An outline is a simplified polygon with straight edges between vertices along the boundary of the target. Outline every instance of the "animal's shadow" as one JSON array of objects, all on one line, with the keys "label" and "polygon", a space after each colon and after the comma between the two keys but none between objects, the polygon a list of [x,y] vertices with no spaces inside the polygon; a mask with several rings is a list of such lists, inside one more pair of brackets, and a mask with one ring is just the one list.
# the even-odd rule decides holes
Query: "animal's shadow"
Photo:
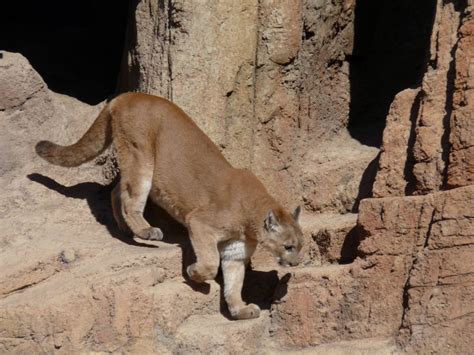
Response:
[{"label": "animal's shadow", "polygon": [[81,199],[85,199],[91,211],[97,222],[105,226],[111,235],[121,241],[129,245],[153,248],[156,248],[156,246],[135,241],[134,239],[120,231],[113,216],[110,197],[114,183],[107,185],[103,185],[93,182],[80,183],[72,186],[65,186],[46,176],[34,173],[27,176],[30,180],[40,184],[68,198]]},{"label": "animal's shadow", "polygon": [[[287,294],[288,282],[291,277],[290,273],[285,274],[280,280],[277,271],[263,271],[253,270],[250,264],[246,269],[242,295],[243,300],[247,303],[252,303],[258,305],[261,310],[269,310],[273,304],[278,302]],[[224,298],[223,292],[224,288],[222,273],[220,271],[216,279],[221,287],[221,298],[220,311],[228,319],[232,320],[231,316]]]},{"label": "animal's shadow", "polygon": [[[97,222],[105,226],[109,232],[111,236],[129,245],[140,247],[159,248],[155,245],[137,242],[129,233],[125,233],[119,229],[112,212],[111,201],[111,192],[117,181],[115,181],[108,185],[103,185],[93,182],[87,182],[67,187],[44,175],[34,173],[27,176],[29,179],[61,194],[66,197],[86,200],[91,211]],[[177,245],[182,251],[183,260],[182,265],[182,274],[185,281],[193,290],[206,294],[210,293],[210,287],[209,283],[197,284],[189,279],[185,268],[196,260],[188,235],[187,229],[175,220],[163,209],[152,203],[147,203],[144,214],[150,224],[161,229],[164,235],[163,242]],[[289,274],[279,279],[276,271],[267,272],[254,270],[249,266],[246,271],[242,295],[245,302],[257,304],[262,309],[269,309],[272,303],[282,298],[286,293]],[[230,314],[221,291],[221,311],[223,315],[230,319]],[[216,279],[220,286],[223,291],[222,275],[220,271]]]}]

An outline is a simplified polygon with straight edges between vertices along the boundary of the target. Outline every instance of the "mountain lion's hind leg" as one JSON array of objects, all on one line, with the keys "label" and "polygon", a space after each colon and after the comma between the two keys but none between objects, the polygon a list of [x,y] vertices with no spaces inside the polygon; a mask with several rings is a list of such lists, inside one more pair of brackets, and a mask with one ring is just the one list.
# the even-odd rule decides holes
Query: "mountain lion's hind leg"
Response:
[{"label": "mountain lion's hind leg", "polygon": [[153,165],[145,163],[136,158],[132,160],[131,155],[122,157],[119,150],[120,175],[120,201],[121,213],[126,223],[136,237],[146,240],[162,240],[163,234],[159,228],[153,227],[147,222],[143,216],[144,209],[152,186]]},{"label": "mountain lion's hind leg", "polygon": [[194,218],[188,223],[189,234],[190,238],[196,258],[196,262],[193,264],[187,267],[187,274],[193,281],[201,283],[209,280],[213,280],[216,276],[219,268],[220,258],[217,243],[217,236],[215,230],[211,227]]},{"label": "mountain lion's hind leg", "polygon": [[120,190],[120,184],[117,184],[113,189],[111,193],[111,202],[113,215],[117,224],[117,225],[121,232],[130,232],[128,227],[126,224],[124,219],[122,215],[121,205]]}]

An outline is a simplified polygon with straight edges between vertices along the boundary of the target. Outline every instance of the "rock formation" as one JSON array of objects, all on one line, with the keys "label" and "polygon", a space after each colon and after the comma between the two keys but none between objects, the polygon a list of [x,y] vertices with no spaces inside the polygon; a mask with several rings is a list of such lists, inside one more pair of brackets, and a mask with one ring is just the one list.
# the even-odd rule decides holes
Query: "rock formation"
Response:
[{"label": "rock formation", "polygon": [[[304,202],[310,210],[342,212],[351,211],[358,196],[361,177],[366,167],[376,156],[377,150],[360,144],[346,133],[350,106],[349,84],[349,64],[343,58],[351,52],[353,33],[352,21],[355,4],[351,1],[324,2],[248,1],[195,4],[184,1],[165,2],[153,0],[135,2],[132,7],[124,68],[121,78],[121,90],[139,90],[168,97],[181,106],[222,149],[227,158],[236,166],[252,168],[279,197],[282,201],[293,205]],[[333,148],[342,145],[347,147],[347,152]],[[351,172],[342,172],[350,164]]]},{"label": "rock formation", "polygon": [[184,270],[194,257],[183,228],[150,203],[145,216],[164,230],[165,241],[145,243],[120,234],[111,216],[109,195],[117,169],[111,152],[79,168],[65,169],[48,165],[34,154],[34,144],[40,139],[50,139],[66,145],[76,140],[92,122],[103,104],[92,106],[52,91],[22,55],[5,52],[0,60],[0,182],[2,189],[0,208],[0,353],[72,353],[76,352],[139,353],[295,353],[321,354],[472,353],[474,325],[474,186],[473,101],[474,5],[471,1],[427,0],[371,3],[363,0],[246,1],[192,2],[185,1],[135,0],[131,4],[119,90],[139,90],[168,97],[189,113],[235,166],[250,168],[262,179],[272,194],[290,208],[302,203],[305,207],[302,223],[306,238],[301,266],[280,269],[266,252],[258,249],[245,281],[244,299],[259,304],[264,310],[259,320],[231,321],[222,305],[221,280],[200,286],[185,281]]}]

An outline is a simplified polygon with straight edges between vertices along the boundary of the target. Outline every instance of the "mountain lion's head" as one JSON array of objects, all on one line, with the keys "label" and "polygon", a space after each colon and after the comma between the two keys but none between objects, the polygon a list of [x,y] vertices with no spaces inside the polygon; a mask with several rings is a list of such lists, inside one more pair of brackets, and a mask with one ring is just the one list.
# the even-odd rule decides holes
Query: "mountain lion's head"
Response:
[{"label": "mountain lion's head", "polygon": [[303,244],[303,235],[299,223],[299,219],[301,208],[297,207],[294,212],[290,215],[284,211],[280,210],[269,210],[264,221],[262,244],[265,248],[271,251],[281,266],[296,266],[299,262],[299,253]]}]

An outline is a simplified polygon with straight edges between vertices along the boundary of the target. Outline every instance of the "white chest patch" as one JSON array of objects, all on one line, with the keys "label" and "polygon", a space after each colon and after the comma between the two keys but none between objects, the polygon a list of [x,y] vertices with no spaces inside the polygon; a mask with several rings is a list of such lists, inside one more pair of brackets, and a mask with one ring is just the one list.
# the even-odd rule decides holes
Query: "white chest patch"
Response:
[{"label": "white chest patch", "polygon": [[222,260],[248,260],[251,256],[253,251],[244,241],[238,240],[233,240],[235,241],[230,241],[226,243],[220,251]]}]

